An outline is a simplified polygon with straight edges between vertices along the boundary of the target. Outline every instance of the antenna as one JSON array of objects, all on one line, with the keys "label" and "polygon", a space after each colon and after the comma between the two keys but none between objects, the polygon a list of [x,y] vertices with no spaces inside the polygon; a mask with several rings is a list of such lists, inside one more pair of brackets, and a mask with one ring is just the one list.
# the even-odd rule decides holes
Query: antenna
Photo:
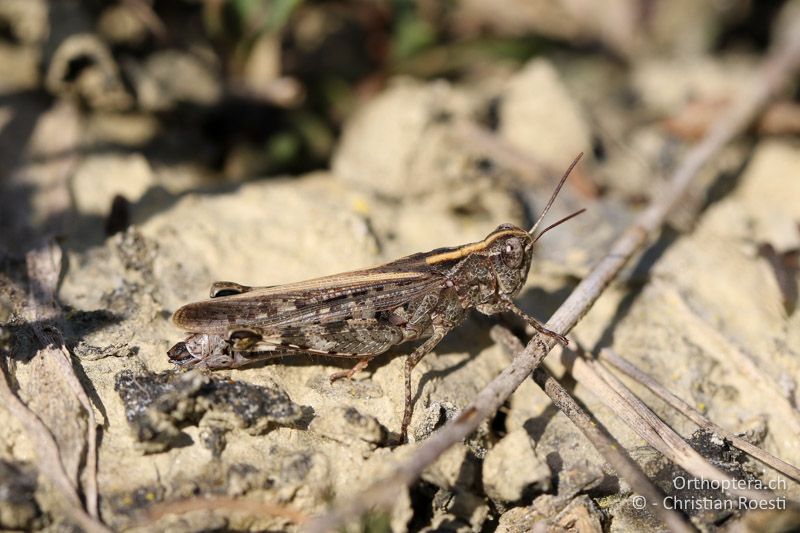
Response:
[{"label": "antenna", "polygon": [[583,208],[567,216],[552,224],[546,228],[533,238],[533,242],[536,242],[540,238],[547,232],[552,229],[586,211],[587,209]]},{"label": "antenna", "polygon": [[[544,217],[550,209],[566,180],[571,172],[583,155],[583,151],[577,155],[560,180],[549,201],[538,219],[528,233],[533,236],[533,235]],[[548,230],[582,212],[582,211],[577,212],[547,228],[538,236],[534,240],[538,240],[538,238]]]}]

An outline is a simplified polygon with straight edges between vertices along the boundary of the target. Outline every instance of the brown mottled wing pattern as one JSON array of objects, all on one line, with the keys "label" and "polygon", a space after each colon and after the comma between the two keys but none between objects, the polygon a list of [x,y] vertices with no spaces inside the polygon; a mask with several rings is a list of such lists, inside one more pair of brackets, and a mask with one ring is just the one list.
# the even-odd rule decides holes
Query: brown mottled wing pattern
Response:
[{"label": "brown mottled wing pattern", "polygon": [[342,357],[354,357],[380,354],[403,341],[403,328],[387,324],[376,319],[353,319],[334,324],[279,328],[275,333],[264,332],[259,342],[254,345],[252,351],[267,351],[284,350],[287,354],[303,352]]},{"label": "brown mottled wing pattern", "polygon": [[394,309],[433,290],[444,286],[444,276],[431,269],[408,268],[398,271],[394,265],[417,266],[414,255],[389,265],[280,286],[257,288],[241,293],[189,304],[179,309],[173,319],[177,326],[187,331],[217,334],[224,334],[236,328],[251,329],[261,332],[266,338],[271,330],[283,336],[283,331],[293,327],[307,328],[312,325],[329,325],[347,320],[367,318],[375,313]]}]

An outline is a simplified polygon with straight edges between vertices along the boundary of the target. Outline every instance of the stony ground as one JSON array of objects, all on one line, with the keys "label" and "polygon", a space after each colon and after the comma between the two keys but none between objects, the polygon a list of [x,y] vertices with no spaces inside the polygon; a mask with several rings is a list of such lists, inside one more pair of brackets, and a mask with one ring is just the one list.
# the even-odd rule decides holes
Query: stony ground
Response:
[{"label": "stony ground", "polygon": [[[2,197],[4,264],[0,286],[0,319],[13,390],[49,427],[59,445],[65,470],[76,483],[84,483],[86,415],[63,377],[43,355],[29,326],[34,306],[24,259],[43,229],[56,228],[61,251],[55,320],[100,425],[98,485],[102,520],[115,530],[293,530],[290,518],[219,510],[170,515],[143,526],[143,510],[155,503],[213,494],[276,503],[308,516],[322,511],[332,499],[347,499],[380,476],[464,405],[510,362],[488,336],[492,320],[473,316],[418,365],[414,373],[416,404],[409,446],[394,446],[402,415],[404,346],[379,358],[353,380],[330,383],[327,376],[351,363],[321,358],[291,358],[242,370],[176,373],[165,353],[183,334],[170,323],[171,313],[186,302],[204,299],[212,281],[230,280],[249,285],[273,285],[370,266],[411,253],[480,240],[503,221],[528,226],[545,202],[559,174],[579,151],[587,152],[576,180],[566,187],[550,219],[584,206],[588,212],[542,239],[527,286],[517,300],[523,309],[545,320],[648,199],[653,198],[690,143],[679,112],[689,101],[724,102],[754,73],[755,56],[645,60],[624,71],[617,62],[535,59],[517,68],[499,68],[483,79],[455,83],[397,78],[348,120],[328,171],[219,184],[190,163],[171,164],[134,148],[159,137],[147,114],[100,113],[87,117],[66,99],[47,103],[26,97],[0,111],[18,121],[38,110],[25,146],[13,154],[5,145],[3,158],[11,163]],[[800,317],[768,258],[789,256],[800,247],[800,155],[796,136],[761,132],[733,146],[699,180],[698,186],[663,234],[575,329],[575,340],[590,351],[610,346],[715,421],[794,465],[800,464],[797,381],[800,377]],[[409,494],[400,494],[388,521],[392,529],[527,530],[535,520],[582,531],[633,531],[661,527],[648,513],[634,509],[629,489],[533,382],[524,384],[494,419],[441,459]],[[9,410],[0,411],[0,527],[60,530],[66,526],[52,487],[37,472],[37,445]],[[603,404],[567,376],[565,384],[668,493],[675,469],[626,427]],[[775,474],[704,433],[634,384],[634,389],[667,422],[719,464],[741,476],[771,480]],[[705,531],[745,523],[743,517],[710,513],[694,517]],[[789,480],[779,493],[800,500],[800,485]],[[85,150],[86,146],[105,143],[127,149]],[[760,372],[741,366],[743,356]]]}]

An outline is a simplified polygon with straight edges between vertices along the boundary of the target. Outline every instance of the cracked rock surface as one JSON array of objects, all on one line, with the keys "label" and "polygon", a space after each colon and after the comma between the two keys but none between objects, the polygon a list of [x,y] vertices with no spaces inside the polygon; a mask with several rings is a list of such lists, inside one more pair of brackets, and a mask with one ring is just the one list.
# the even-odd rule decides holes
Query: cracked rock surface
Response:
[{"label": "cracked rock surface", "polygon": [[[23,147],[0,144],[5,169],[0,192],[0,350],[12,391],[49,427],[72,485],[85,488],[87,418],[67,381],[36,337],[34,325],[56,328],[63,337],[70,367],[90,400],[99,427],[97,475],[101,520],[115,531],[297,531],[299,520],[320,513],[334,500],[346,500],[391,470],[460,410],[511,362],[488,333],[498,319],[522,335],[525,327],[513,318],[472,315],[418,364],[411,377],[415,404],[408,445],[396,445],[403,412],[403,361],[414,345],[395,346],[349,380],[330,381],[329,375],[351,368],[355,360],[296,355],[237,369],[213,372],[173,368],[165,352],[184,336],[169,319],[182,304],[207,298],[211,282],[225,280],[256,286],[278,285],[377,265],[412,253],[479,241],[503,222],[529,227],[541,211],[564,167],[583,149],[582,175],[567,183],[547,222],[585,206],[588,212],[538,241],[530,277],[515,301],[528,313],[545,321],[648,199],[652,199],[690,144],[659,121],[696,98],[725,99],[753,72],[754,57],[724,66],[710,55],[678,61],[641,60],[624,67],[610,59],[559,62],[540,57],[516,66],[498,65],[483,79],[425,81],[400,77],[391,80],[344,121],[327,170],[249,179],[214,179],[206,166],[216,156],[190,126],[175,138],[160,136],[156,116],[219,103],[225,96],[204,54],[162,53],[137,66],[111,64],[113,49],[96,38],[72,40],[49,65],[51,102],[23,95],[13,110],[0,101],[0,129],[6,112],[29,118],[29,138]],[[719,424],[795,465],[800,464],[800,313],[796,309],[800,231],[800,152],[796,137],[754,133],[752,143],[734,143],[698,179],[706,193],[686,200],[657,241],[631,265],[574,330],[574,339],[590,353],[609,346]],[[446,452],[409,491],[398,492],[393,510],[363,519],[380,531],[529,531],[535,522],[553,530],[631,532],[661,526],[650,514],[634,508],[631,489],[530,379],[469,438]],[[0,529],[63,531],[72,526],[36,457],[40,447],[10,410],[0,408]],[[684,419],[634,383],[632,389],[707,458],[743,479],[783,480],[782,496],[800,500],[800,485],[780,477]],[[550,370],[619,441],[666,494],[683,472],[660,456],[561,366],[548,360]],[[56,316],[37,322],[30,313],[39,306],[25,256],[53,236],[64,255],[54,268]],[[143,21],[121,11],[107,12],[100,30],[111,43],[137,43]],[[149,514],[154,509],[200,498],[274,505],[273,511],[242,512],[221,506],[199,511]],[[745,526],[754,518],[738,513],[697,513],[692,518],[705,532]],[[520,7],[520,19],[534,18],[554,35],[585,35],[590,26],[553,26],[548,15]],[[48,31],[40,17],[17,29],[27,51]],[[672,46],[667,22],[655,17],[651,47]],[[92,66],[73,80],[63,74],[74,52],[85,56]],[[459,24],[485,9],[482,2],[462,2],[454,17]],[[12,88],[31,87],[37,71],[0,81]],[[479,126],[504,150],[489,150],[472,134]],[[192,154],[188,161],[165,157],[173,142]],[[514,23],[486,15],[489,26]],[[710,16],[704,7],[696,23],[705,26]],[[503,149],[526,155],[523,166]],[[0,16],[16,17],[5,5]]]}]

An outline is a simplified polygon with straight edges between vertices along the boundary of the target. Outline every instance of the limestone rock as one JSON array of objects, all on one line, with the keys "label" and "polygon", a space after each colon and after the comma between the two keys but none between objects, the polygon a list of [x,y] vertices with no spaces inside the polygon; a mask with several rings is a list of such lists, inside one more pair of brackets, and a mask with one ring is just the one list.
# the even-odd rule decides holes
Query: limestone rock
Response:
[{"label": "limestone rock", "polygon": [[[139,153],[129,155],[106,155],[90,157],[79,165],[72,180],[72,190],[73,196],[76,200],[76,207],[82,214],[103,217],[107,216],[115,196],[120,195],[130,202],[136,203],[150,187],[154,185],[154,177],[148,161]],[[125,179],[118,178],[125,175]]]},{"label": "limestone rock", "polygon": [[579,152],[589,152],[591,147],[590,130],[579,105],[566,89],[553,65],[545,60],[533,60],[511,78],[502,96],[499,110],[500,118],[499,133],[511,143],[528,153],[548,167],[559,169]]},{"label": "limestone rock", "polygon": [[387,197],[417,196],[468,180],[469,167],[475,163],[453,132],[452,126],[456,119],[468,116],[473,103],[465,93],[444,82],[425,84],[404,81],[393,86],[359,111],[346,128],[332,164],[334,174],[348,184]]},{"label": "limestone rock", "polygon": [[524,428],[512,432],[505,436],[487,453],[483,466],[483,477],[484,487],[488,496],[493,499],[504,502],[517,502],[533,490],[540,491],[549,489],[551,473],[547,463],[537,456],[532,440]]},{"label": "limestone rock", "polygon": [[362,414],[356,409],[352,407],[338,406],[329,412],[317,415],[310,424],[309,430],[313,432],[341,443],[346,446],[356,446],[362,449],[365,455],[386,441],[387,435],[386,429],[372,416]]}]

